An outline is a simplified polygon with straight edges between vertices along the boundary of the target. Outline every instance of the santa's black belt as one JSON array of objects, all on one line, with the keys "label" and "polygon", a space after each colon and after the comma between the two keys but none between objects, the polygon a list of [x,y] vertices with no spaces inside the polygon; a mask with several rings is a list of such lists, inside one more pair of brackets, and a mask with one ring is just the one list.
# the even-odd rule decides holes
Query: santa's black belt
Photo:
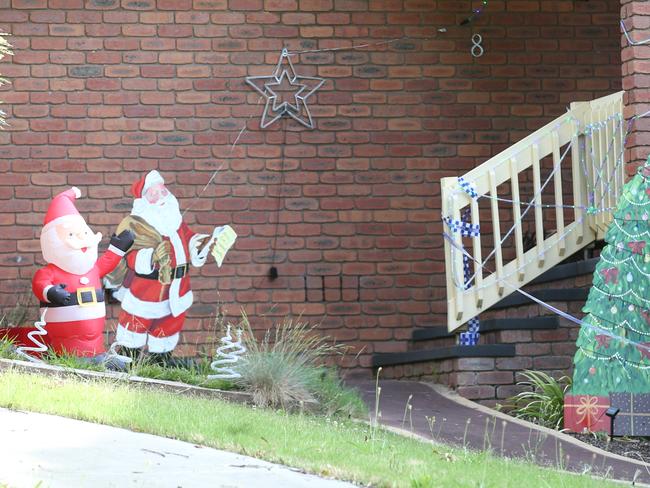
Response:
[{"label": "santa's black belt", "polygon": [[69,299],[66,304],[58,304],[42,302],[40,303],[41,307],[49,307],[53,308],[77,305],[84,306],[94,305],[100,302],[104,302],[104,291],[102,288],[96,289],[92,287],[83,287],[71,292]]},{"label": "santa's black belt", "polygon": [[[185,264],[177,267],[172,270],[172,279],[177,278],[181,278],[189,273],[189,263]],[[136,273],[136,276],[147,279],[158,280],[159,276],[159,270],[155,269],[152,273],[148,274],[144,274]]]}]

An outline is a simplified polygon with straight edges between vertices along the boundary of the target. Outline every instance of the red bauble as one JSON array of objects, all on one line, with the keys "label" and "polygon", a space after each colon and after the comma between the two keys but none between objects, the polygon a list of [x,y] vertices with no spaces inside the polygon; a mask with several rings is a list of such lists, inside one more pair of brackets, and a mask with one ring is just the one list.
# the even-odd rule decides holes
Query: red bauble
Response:
[{"label": "red bauble", "polygon": [[589,371],[590,375],[594,375],[596,372],[597,371],[595,367],[593,367],[593,366],[589,368]]}]

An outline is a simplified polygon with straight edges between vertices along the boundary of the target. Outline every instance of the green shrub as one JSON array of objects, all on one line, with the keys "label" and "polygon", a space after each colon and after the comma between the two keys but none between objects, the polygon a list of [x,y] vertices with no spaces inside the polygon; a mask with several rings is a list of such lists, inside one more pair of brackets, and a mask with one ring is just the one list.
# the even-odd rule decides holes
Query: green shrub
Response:
[{"label": "green shrub", "polygon": [[516,383],[529,389],[509,398],[506,406],[515,417],[520,418],[554,429],[562,429],[563,419],[564,396],[571,385],[571,377],[564,376],[557,380],[543,372],[526,370],[522,374],[527,380]]},{"label": "green shrub", "polygon": [[365,407],[357,393],[344,387],[336,372],[323,366],[325,360],[333,355],[342,354],[344,350],[342,346],[331,344],[327,338],[317,334],[314,327],[305,322],[288,317],[267,331],[261,341],[256,339],[246,315],[242,314],[240,325],[244,332],[243,341],[247,351],[234,368],[241,376],[233,381],[239,386],[253,395],[254,402],[260,406],[288,409],[301,402],[318,401],[323,412],[329,415],[339,414],[361,416],[365,415]]}]

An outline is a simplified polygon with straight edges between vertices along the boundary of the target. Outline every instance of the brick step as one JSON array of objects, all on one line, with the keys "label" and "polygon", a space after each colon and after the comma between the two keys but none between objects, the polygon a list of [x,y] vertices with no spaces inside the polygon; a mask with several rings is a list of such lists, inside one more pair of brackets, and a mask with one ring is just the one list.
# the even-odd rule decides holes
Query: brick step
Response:
[{"label": "brick step", "polygon": [[[481,333],[505,330],[518,330],[551,329],[559,327],[559,317],[553,316],[544,316],[542,317],[535,317],[518,319],[514,318],[490,319],[481,321],[480,327]],[[447,337],[456,336],[455,332],[449,333],[446,326],[436,326],[425,328],[415,329],[411,337],[414,342]]]},{"label": "brick step", "polygon": [[[396,353],[375,353],[371,365],[375,368],[382,366],[382,378],[406,378],[437,382],[452,387],[462,396],[491,405],[520,391],[521,387],[516,385],[518,373],[526,369],[542,370],[558,377],[570,371],[579,327],[557,316],[544,307],[518,293],[513,293],[480,315],[481,324],[479,345],[473,346],[457,346],[457,336],[465,327],[451,333],[442,325],[418,328],[412,331],[409,351]],[[593,272],[598,262],[598,258],[563,263],[548,271],[524,287],[530,294],[544,302],[550,302],[560,309],[579,317],[589,293]]]},{"label": "brick step", "polygon": [[[490,319],[482,321],[480,325],[481,339],[481,343],[498,343],[497,337],[491,337],[497,335],[500,331],[525,330],[549,330],[558,328],[560,324],[560,317],[552,316],[539,316],[541,317],[521,318],[506,318]],[[412,338],[412,346],[413,350],[420,350],[455,345],[457,344],[458,331],[449,333],[446,326],[436,326],[413,330]]]},{"label": "brick step", "polygon": [[488,345],[466,346],[456,346],[441,347],[425,350],[394,353],[380,353],[373,355],[372,362],[372,367],[399,365],[437,360],[461,358],[507,357],[513,357],[515,354],[515,346],[512,344],[486,344]]}]

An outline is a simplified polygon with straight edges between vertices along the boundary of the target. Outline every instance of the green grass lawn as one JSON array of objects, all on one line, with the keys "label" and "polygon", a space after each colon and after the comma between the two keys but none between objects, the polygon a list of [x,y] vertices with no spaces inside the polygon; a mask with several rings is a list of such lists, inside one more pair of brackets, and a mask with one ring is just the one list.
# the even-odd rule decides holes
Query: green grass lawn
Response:
[{"label": "green grass lawn", "polygon": [[[345,386],[335,369],[308,365],[302,365],[299,371],[299,381],[304,379],[317,404],[315,410],[324,415],[342,415],[360,418],[367,418],[368,411],[358,392]],[[216,373],[210,367],[211,360],[205,358],[182,366],[166,366],[151,363],[145,359],[135,359],[130,365],[128,374],[152,379],[174,381],[196,386],[214,389],[248,391],[243,386],[235,383],[231,380],[219,379],[208,379],[208,375]],[[55,354],[50,351],[41,358],[47,364],[66,368],[104,372],[108,371],[103,364],[95,364],[71,354]],[[262,359],[262,366],[275,367],[276,373],[281,373],[288,368],[291,369],[291,362],[281,357],[274,359],[270,355],[258,354],[258,363]],[[25,358],[16,354],[10,341],[0,339],[0,358],[24,360]],[[292,386],[291,381],[284,383],[282,377],[276,374],[275,383],[285,390]],[[264,385],[269,378],[261,377],[260,380]]]},{"label": "green grass lawn", "polygon": [[593,487],[616,486],[611,483],[543,468],[517,461],[500,459],[486,453],[475,453],[439,444],[434,445],[398,435],[357,422],[254,408],[202,398],[195,398],[141,389],[120,382],[44,377],[9,370],[0,374],[0,407],[28,410],[59,415],[131,429],[240,453],[306,470],[312,473],[373,486],[440,487]]}]

